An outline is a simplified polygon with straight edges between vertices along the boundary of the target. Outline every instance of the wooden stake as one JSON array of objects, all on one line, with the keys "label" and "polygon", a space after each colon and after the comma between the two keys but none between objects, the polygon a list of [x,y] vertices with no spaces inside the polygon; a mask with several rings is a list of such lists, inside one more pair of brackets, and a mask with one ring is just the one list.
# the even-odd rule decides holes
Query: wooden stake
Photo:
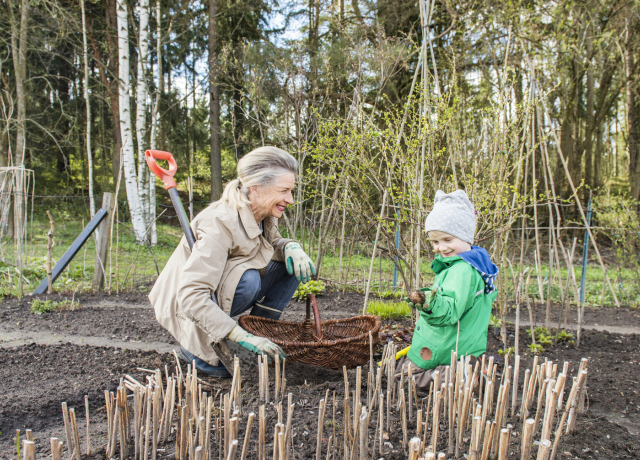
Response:
[{"label": "wooden stake", "polygon": [[549,460],[551,452],[551,443],[549,440],[545,439],[540,441],[540,444],[538,449],[537,460]]},{"label": "wooden stake", "polygon": [[399,391],[401,419],[401,424],[403,439],[403,449],[406,453],[408,446],[408,441],[407,418],[407,412],[405,396],[404,390],[402,387]]},{"label": "wooden stake", "polygon": [[52,456],[52,460],[62,460],[62,444],[59,440],[58,438],[52,437],[51,439],[50,437],[50,441]]},{"label": "wooden stake", "polygon": [[421,441],[419,437],[415,437],[410,440],[409,449],[409,460],[418,460],[418,459],[420,452]]},{"label": "wooden stake", "polygon": [[90,432],[90,423],[89,406],[88,395],[85,395],[85,406],[86,428],[86,444],[87,448],[86,451],[86,455],[89,456],[91,455]]},{"label": "wooden stake", "polygon": [[72,436],[69,421],[69,413],[67,407],[67,402],[62,402],[63,421],[64,425],[67,442],[67,447],[68,453],[70,458],[72,458],[73,451]]},{"label": "wooden stake", "polygon": [[508,454],[510,431],[507,427],[500,430],[499,450],[498,453],[498,460],[507,460]]},{"label": "wooden stake", "polygon": [[226,460],[235,460],[238,446],[238,442],[237,439],[235,439],[231,441],[229,451]]},{"label": "wooden stake", "polygon": [[482,423],[482,416],[473,416],[472,429],[470,443],[468,460],[479,460],[481,453],[481,447]]},{"label": "wooden stake", "polygon": [[34,441],[24,440],[23,443],[23,460],[36,460],[35,453],[35,445]]},{"label": "wooden stake", "polygon": [[255,417],[255,413],[251,412],[248,417],[247,426],[245,434],[241,456],[241,460],[245,460],[246,456],[248,452],[248,447],[250,439],[253,426],[254,419]]},{"label": "wooden stake", "polygon": [[258,423],[259,431],[258,455],[259,460],[264,460],[266,455],[265,454],[265,447],[266,427],[265,410],[265,406],[261,405],[259,408],[259,425]]},{"label": "wooden stake", "polygon": [[367,413],[366,408],[362,407],[362,412],[359,418],[359,437],[360,443],[359,447],[360,453],[360,460],[369,460],[368,439],[368,432],[369,418]]},{"label": "wooden stake", "polygon": [[517,400],[518,389],[519,377],[520,359],[520,355],[516,355],[514,367],[513,384],[512,396],[511,413],[511,417],[515,417],[516,412]]},{"label": "wooden stake", "polygon": [[279,401],[280,389],[281,380],[280,373],[280,358],[278,354],[276,354],[275,359],[275,394],[274,392],[275,401],[277,402]]},{"label": "wooden stake", "polygon": [[384,396],[381,391],[379,398],[379,405],[378,409],[379,419],[379,432],[378,434],[379,438],[379,454],[383,456],[383,442],[384,420]]},{"label": "wooden stake", "polygon": [[[450,382],[448,386],[447,392],[448,406],[448,445],[447,450],[450,455],[454,453],[454,435],[455,413],[454,383]],[[426,426],[425,429],[426,432]]]},{"label": "wooden stake", "polygon": [[544,419],[543,421],[541,439],[550,439],[556,408],[558,398],[556,389],[553,387],[549,393],[548,399],[546,403]]},{"label": "wooden stake", "polygon": [[496,425],[497,425],[495,421],[487,421],[485,428],[485,435],[483,447],[481,460],[488,460],[493,443],[493,439],[495,436],[496,429]]},{"label": "wooden stake", "polygon": [[529,460],[535,429],[535,419],[530,418],[525,421],[523,429],[522,441],[521,448],[521,460]]},{"label": "wooden stake", "polygon": [[439,408],[441,397],[441,391],[436,391],[434,399],[433,421],[432,430],[432,442],[431,440],[432,448],[432,452],[437,452],[437,443],[439,432],[439,420],[440,412]]},{"label": "wooden stake", "polygon": [[74,448],[76,459],[79,460],[81,459],[81,446],[79,436],[79,432],[77,424],[77,421],[74,408],[70,408],[69,411],[71,425],[74,442]]},{"label": "wooden stake", "polygon": [[321,399],[319,404],[318,421],[318,426],[316,450],[316,460],[321,460],[322,435],[323,434],[324,420],[325,415],[326,403],[325,399]]}]

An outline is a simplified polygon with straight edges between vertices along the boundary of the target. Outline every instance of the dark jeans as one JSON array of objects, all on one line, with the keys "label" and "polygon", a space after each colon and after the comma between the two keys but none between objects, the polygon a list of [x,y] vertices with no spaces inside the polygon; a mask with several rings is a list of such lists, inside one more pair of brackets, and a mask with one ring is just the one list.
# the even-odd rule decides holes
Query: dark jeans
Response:
[{"label": "dark jeans", "polygon": [[[251,315],[279,320],[280,315],[291,299],[299,284],[294,275],[289,275],[284,263],[272,261],[266,267],[264,276],[260,277],[259,271],[254,269],[245,271],[238,284],[232,304],[230,316],[234,317],[243,313],[252,308]],[[217,367],[213,366],[194,355],[182,347],[182,354],[185,360],[189,362],[195,361],[196,367],[203,372],[213,377],[230,377],[229,373],[221,363]],[[213,300],[218,303],[214,293]]]},{"label": "dark jeans", "polygon": [[299,284],[294,275],[289,275],[284,263],[272,261],[266,267],[264,276],[261,278],[258,270],[253,269],[245,271],[238,284],[232,304],[230,316],[234,317],[252,308],[251,315],[275,319],[279,319],[280,315],[291,299]]}]

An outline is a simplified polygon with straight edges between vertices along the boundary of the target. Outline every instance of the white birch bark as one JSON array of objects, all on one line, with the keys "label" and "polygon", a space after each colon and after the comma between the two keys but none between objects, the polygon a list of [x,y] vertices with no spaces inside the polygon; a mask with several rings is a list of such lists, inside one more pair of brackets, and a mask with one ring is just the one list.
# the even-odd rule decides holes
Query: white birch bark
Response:
[{"label": "white birch bark", "polygon": [[[156,30],[157,40],[157,52],[158,82],[152,112],[151,126],[150,145],[151,149],[158,149],[158,144],[157,140],[159,128],[158,111],[163,84],[163,77],[161,64],[162,62],[162,53],[161,18],[160,1],[158,0],[156,6],[156,20],[157,26]],[[157,232],[155,220],[156,212],[156,194],[155,185],[156,179],[155,175],[151,174],[149,182],[149,222],[151,223],[150,236],[150,244],[154,247],[157,243]]]},{"label": "white birch bark", "polygon": [[119,63],[119,102],[120,126],[122,141],[122,156],[124,177],[133,230],[139,243],[144,242],[145,228],[141,203],[137,184],[136,167],[133,144],[133,135],[131,127],[130,99],[129,92],[130,87],[129,68],[128,18],[128,12],[125,0],[117,0],[117,16]]},{"label": "white birch bark", "polygon": [[95,205],[93,175],[93,162],[91,148],[91,118],[89,92],[88,88],[89,82],[89,72],[88,65],[87,44],[86,21],[85,5],[84,0],[80,0],[82,16],[83,36],[84,77],[85,75],[84,88],[84,95],[86,106],[86,137],[87,157],[89,190],[90,212],[91,218],[93,218],[96,210]]},{"label": "white birch bark", "polygon": [[146,139],[146,111],[147,87],[145,73],[147,63],[148,45],[148,27],[149,11],[148,0],[140,0],[139,9],[139,53],[137,67],[136,117],[136,124],[138,151],[138,189],[143,211],[143,218],[146,228],[149,223],[149,187],[148,180],[149,174],[144,155],[147,146]]}]

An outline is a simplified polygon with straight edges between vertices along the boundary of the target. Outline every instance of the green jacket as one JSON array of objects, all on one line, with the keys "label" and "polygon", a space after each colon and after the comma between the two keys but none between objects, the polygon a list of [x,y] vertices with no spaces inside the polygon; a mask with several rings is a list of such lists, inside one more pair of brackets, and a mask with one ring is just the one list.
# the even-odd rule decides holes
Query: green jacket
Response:
[{"label": "green jacket", "polygon": [[[451,351],[456,349],[457,344],[458,356],[467,355],[478,356],[486,352],[487,333],[491,312],[491,306],[497,295],[495,290],[489,294],[485,294],[485,283],[480,273],[473,267],[459,256],[445,257],[437,255],[431,266],[436,276],[433,288],[437,288],[437,292],[433,297],[428,311],[423,311],[416,326],[411,346],[407,356],[414,364],[424,369],[433,369],[439,365],[450,365]],[[427,361],[421,358],[420,351],[424,346],[432,351],[432,357]]]}]

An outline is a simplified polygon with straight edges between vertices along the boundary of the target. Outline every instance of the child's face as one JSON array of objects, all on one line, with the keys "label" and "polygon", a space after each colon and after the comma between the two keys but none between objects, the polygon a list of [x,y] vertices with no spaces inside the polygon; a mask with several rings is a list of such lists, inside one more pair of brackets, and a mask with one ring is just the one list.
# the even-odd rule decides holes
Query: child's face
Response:
[{"label": "child's face", "polygon": [[471,250],[471,245],[468,243],[447,233],[434,231],[428,233],[429,239],[433,246],[435,253],[445,257],[451,257],[467,251]]}]

